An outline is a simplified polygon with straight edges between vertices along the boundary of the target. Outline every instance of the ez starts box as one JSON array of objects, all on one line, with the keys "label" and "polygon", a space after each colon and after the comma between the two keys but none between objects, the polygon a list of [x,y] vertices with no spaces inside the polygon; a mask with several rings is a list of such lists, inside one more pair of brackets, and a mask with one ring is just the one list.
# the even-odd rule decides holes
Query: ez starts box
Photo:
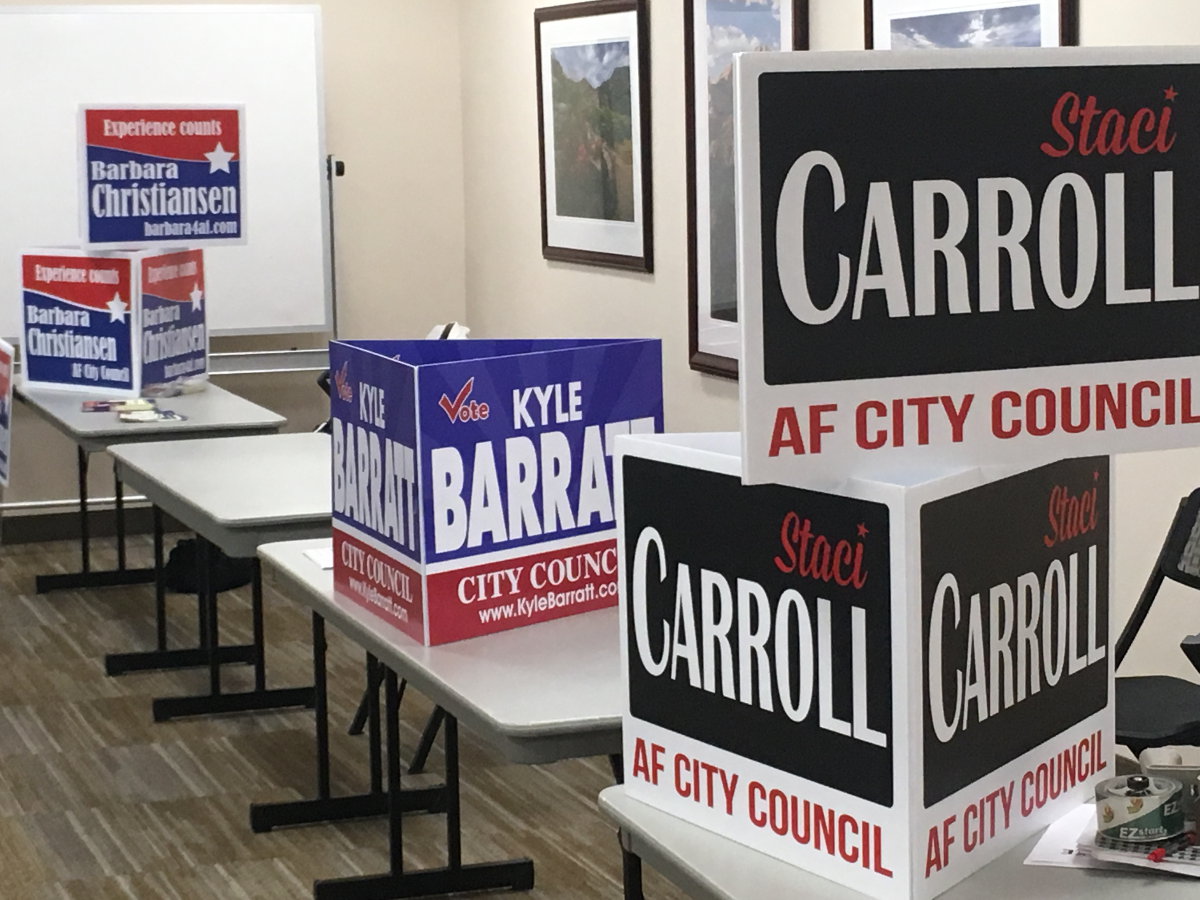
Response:
[{"label": "ez starts box", "polygon": [[629,703],[623,724],[625,780],[632,794],[660,808],[876,898],[933,898],[1092,794],[1094,783],[1112,774],[1113,727],[1111,660],[1108,648],[1110,504],[1109,464],[1106,457],[1059,462],[1026,471],[968,469],[845,482],[836,494],[772,485],[742,485],[738,434],[631,437],[618,442],[617,481],[623,648]]},{"label": "ez starts box", "polygon": [[334,576],[338,592],[425,644],[440,644],[617,604],[617,563],[612,486],[612,448],[617,435],[663,430],[661,346],[657,340],[599,340],[344,341],[331,343]]},{"label": "ez starts box", "polygon": [[144,389],[176,381],[207,377],[208,341],[205,314],[203,251],[85,253],[66,249],[25,253],[22,258],[23,362],[26,382],[34,386],[99,390],[109,395],[139,395]]}]

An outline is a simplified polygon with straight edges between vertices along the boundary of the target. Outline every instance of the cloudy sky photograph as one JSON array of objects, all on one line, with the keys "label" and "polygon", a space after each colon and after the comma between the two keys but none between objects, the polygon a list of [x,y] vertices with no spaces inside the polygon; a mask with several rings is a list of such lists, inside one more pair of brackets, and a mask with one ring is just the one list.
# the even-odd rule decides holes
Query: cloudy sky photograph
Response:
[{"label": "cloudy sky photograph", "polygon": [[554,59],[558,62],[569,79],[576,82],[586,80],[593,88],[597,88],[609,79],[616,69],[630,64],[629,51],[631,46],[627,40],[603,43],[556,47],[551,50]]},{"label": "cloudy sky photograph", "polygon": [[891,19],[891,49],[907,49],[1041,46],[1040,3],[1024,5],[896,18]]},{"label": "cloudy sky photograph", "polygon": [[716,82],[732,64],[733,53],[780,49],[780,0],[707,0],[706,11],[709,32],[707,69],[710,82]]}]

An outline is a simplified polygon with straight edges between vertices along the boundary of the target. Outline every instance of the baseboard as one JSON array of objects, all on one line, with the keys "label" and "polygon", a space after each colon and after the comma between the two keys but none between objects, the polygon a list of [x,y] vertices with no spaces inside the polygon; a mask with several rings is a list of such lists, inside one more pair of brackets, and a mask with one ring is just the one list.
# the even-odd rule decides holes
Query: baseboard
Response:
[{"label": "baseboard", "polygon": [[[0,543],[9,545],[80,539],[79,517],[77,511],[61,513],[8,515],[0,518]],[[128,506],[125,511],[126,535],[153,534],[153,510],[149,505]],[[89,515],[89,532],[91,538],[110,538],[116,535],[116,510],[109,508],[91,511]],[[187,530],[170,516],[163,514],[164,532],[175,532]]]}]

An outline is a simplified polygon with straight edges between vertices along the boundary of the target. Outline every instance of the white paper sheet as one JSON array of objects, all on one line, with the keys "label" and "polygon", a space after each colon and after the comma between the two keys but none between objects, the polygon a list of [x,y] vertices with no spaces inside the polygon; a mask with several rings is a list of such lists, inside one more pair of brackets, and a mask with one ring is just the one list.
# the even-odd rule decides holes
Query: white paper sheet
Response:
[{"label": "white paper sheet", "polygon": [[332,569],[334,564],[333,553],[332,547],[327,548],[304,551],[304,555],[317,565],[320,568],[325,570]]}]

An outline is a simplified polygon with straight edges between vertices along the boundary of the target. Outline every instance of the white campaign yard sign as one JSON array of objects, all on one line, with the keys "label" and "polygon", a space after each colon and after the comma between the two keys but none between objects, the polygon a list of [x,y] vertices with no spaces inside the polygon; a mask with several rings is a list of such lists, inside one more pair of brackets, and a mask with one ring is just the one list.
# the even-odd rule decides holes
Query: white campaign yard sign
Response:
[{"label": "white campaign yard sign", "polygon": [[1200,51],[1189,49],[1116,50],[1067,48],[955,53],[746,54],[738,60],[739,250],[745,481],[820,484],[889,467],[1022,462],[1200,444],[1200,389],[1196,338],[1200,328],[1200,218],[1193,215],[1200,185]]}]

